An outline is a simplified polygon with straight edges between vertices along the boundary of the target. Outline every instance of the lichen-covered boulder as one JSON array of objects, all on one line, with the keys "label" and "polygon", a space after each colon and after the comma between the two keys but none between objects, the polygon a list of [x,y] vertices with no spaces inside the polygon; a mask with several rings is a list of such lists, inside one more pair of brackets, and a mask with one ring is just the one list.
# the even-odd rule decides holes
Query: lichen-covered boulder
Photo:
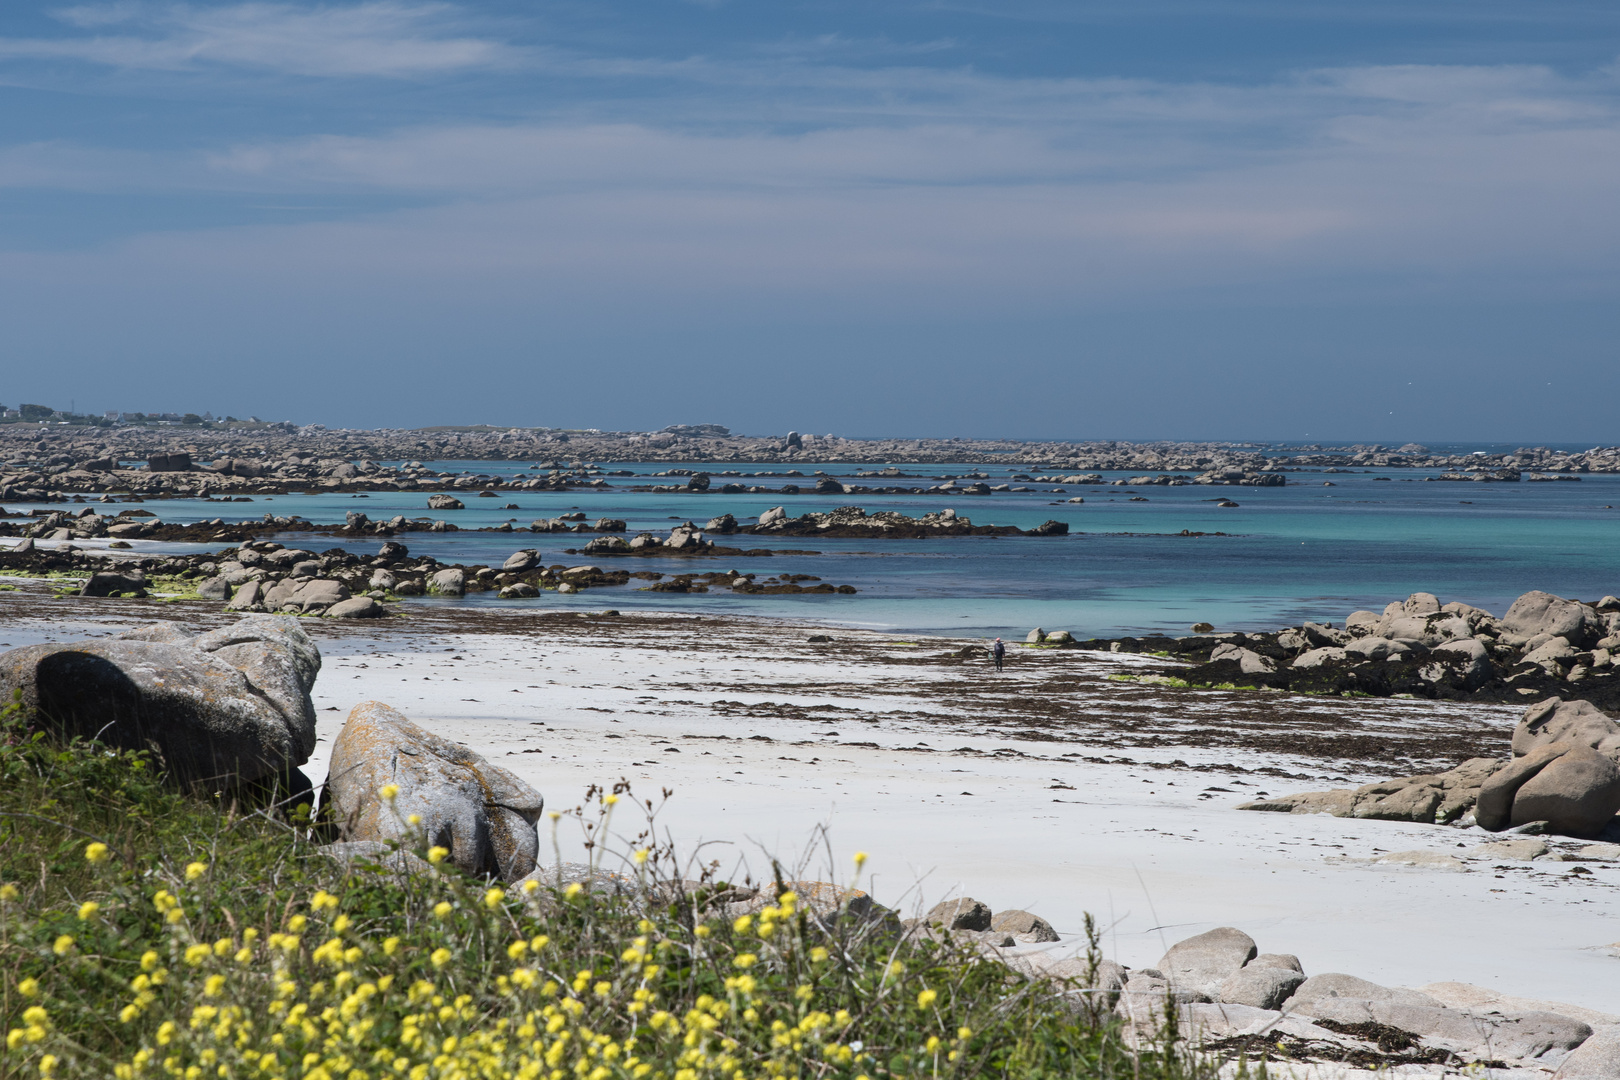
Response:
[{"label": "lichen-covered boulder", "polygon": [[[509,771],[491,764],[468,748],[427,731],[384,703],[368,702],[355,706],[333,745],[324,814],[328,816],[344,840],[399,840],[408,845],[423,843],[448,849],[450,861],[466,873],[515,882],[535,870],[538,848],[536,826],[544,804],[542,795]],[[392,802],[383,797],[382,789],[391,784],[399,789]],[[418,827],[409,823],[412,814],[421,818]]]},{"label": "lichen-covered boulder", "polygon": [[227,787],[285,773],[307,760],[315,744],[315,712],[308,695],[320,666],[319,652],[293,621],[258,616],[192,640],[170,624],[138,629],[116,639],[25,647],[0,654],[0,696],[20,691],[26,722],[61,735],[96,738],[112,747],[151,750],[172,779],[182,784]]}]

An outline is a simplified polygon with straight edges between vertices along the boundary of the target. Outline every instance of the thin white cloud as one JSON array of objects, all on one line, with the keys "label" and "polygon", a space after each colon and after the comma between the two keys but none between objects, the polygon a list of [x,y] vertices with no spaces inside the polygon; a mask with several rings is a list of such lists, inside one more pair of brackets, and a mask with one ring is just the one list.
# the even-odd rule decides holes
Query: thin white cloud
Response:
[{"label": "thin white cloud", "polygon": [[408,77],[506,65],[515,61],[515,51],[500,42],[458,34],[450,24],[451,7],[441,4],[374,0],[340,7],[304,7],[275,3],[247,3],[221,6],[130,4],[81,6],[59,12],[62,20],[96,35],[49,38],[0,37],[0,60],[72,60],[123,69],[178,71],[225,67],[318,77]]}]

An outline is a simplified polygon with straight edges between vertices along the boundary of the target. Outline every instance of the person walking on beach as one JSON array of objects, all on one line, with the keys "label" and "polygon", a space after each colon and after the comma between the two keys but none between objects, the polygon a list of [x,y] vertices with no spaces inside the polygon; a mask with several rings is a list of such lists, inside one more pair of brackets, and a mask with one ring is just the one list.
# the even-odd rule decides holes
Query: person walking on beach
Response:
[{"label": "person walking on beach", "polygon": [[1001,638],[997,637],[992,647],[991,652],[995,667],[998,672],[1002,672],[1006,648],[1005,644]]}]

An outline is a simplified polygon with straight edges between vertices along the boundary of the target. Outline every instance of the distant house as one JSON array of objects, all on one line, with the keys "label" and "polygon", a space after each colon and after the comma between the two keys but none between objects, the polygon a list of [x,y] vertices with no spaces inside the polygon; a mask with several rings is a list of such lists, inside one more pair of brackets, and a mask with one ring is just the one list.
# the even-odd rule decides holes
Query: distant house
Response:
[{"label": "distant house", "polygon": [[118,421],[121,416],[120,412],[117,410],[106,410],[103,415],[105,419],[112,421]]}]

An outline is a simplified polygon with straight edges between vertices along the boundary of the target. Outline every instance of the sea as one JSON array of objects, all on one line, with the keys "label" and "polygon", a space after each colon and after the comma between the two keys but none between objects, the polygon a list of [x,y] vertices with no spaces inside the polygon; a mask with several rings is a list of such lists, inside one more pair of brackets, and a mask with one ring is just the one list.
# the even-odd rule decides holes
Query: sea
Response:
[{"label": "sea", "polygon": [[[798,495],[632,492],[629,485],[683,483],[650,475],[677,467],[739,474],[738,483],[775,486],[806,481],[782,476],[784,464],[601,462],[636,475],[608,477],[611,487],[558,492],[457,490],[463,511],[428,511],[428,491],[254,496],[252,503],[156,498],[143,504],[167,522],[258,520],[265,514],[337,523],[352,509],[380,521],[397,515],[453,521],[460,532],[402,534],[396,540],[444,562],[495,564],[519,548],[539,548],[545,563],[616,565],[671,574],[730,569],[758,575],[807,574],[858,590],[854,595],[669,594],[641,591],[646,582],[528,600],[499,600],[492,591],[460,599],[412,598],[404,606],[460,604],[531,610],[653,610],[760,616],[908,634],[1022,638],[1032,629],[1067,630],[1079,637],[1180,633],[1203,621],[1221,630],[1269,630],[1310,620],[1341,623],[1348,614],[1423,591],[1502,613],[1515,597],[1534,588],[1587,601],[1620,592],[1620,475],[1582,474],[1578,481],[1438,482],[1438,470],[1298,467],[1281,487],[1117,486],[1139,473],[1105,473],[1103,484],[1071,485],[1014,481],[1020,470],[1008,466],[898,464],[902,479],[857,477],[892,464],[876,461],[820,466],[830,476],[861,486],[934,486],[949,476],[987,475],[986,483],[1032,488],[981,495]],[[953,537],[893,540],[755,536],[714,539],[731,547],[815,550],[766,559],[590,558],[564,553],[589,541],[591,534],[473,531],[510,521],[515,529],[569,512],[627,520],[631,535],[730,513],[745,524],[778,504],[793,515],[850,505],[917,516],[949,507],[975,523],[1032,527],[1054,518],[1071,529],[1061,537]],[[537,475],[532,462],[451,461],[426,463],[441,471],[508,477]],[[381,539],[348,540],[292,530],[275,538],[291,546],[375,553]],[[212,546],[135,542],[142,552],[210,550]]]}]

